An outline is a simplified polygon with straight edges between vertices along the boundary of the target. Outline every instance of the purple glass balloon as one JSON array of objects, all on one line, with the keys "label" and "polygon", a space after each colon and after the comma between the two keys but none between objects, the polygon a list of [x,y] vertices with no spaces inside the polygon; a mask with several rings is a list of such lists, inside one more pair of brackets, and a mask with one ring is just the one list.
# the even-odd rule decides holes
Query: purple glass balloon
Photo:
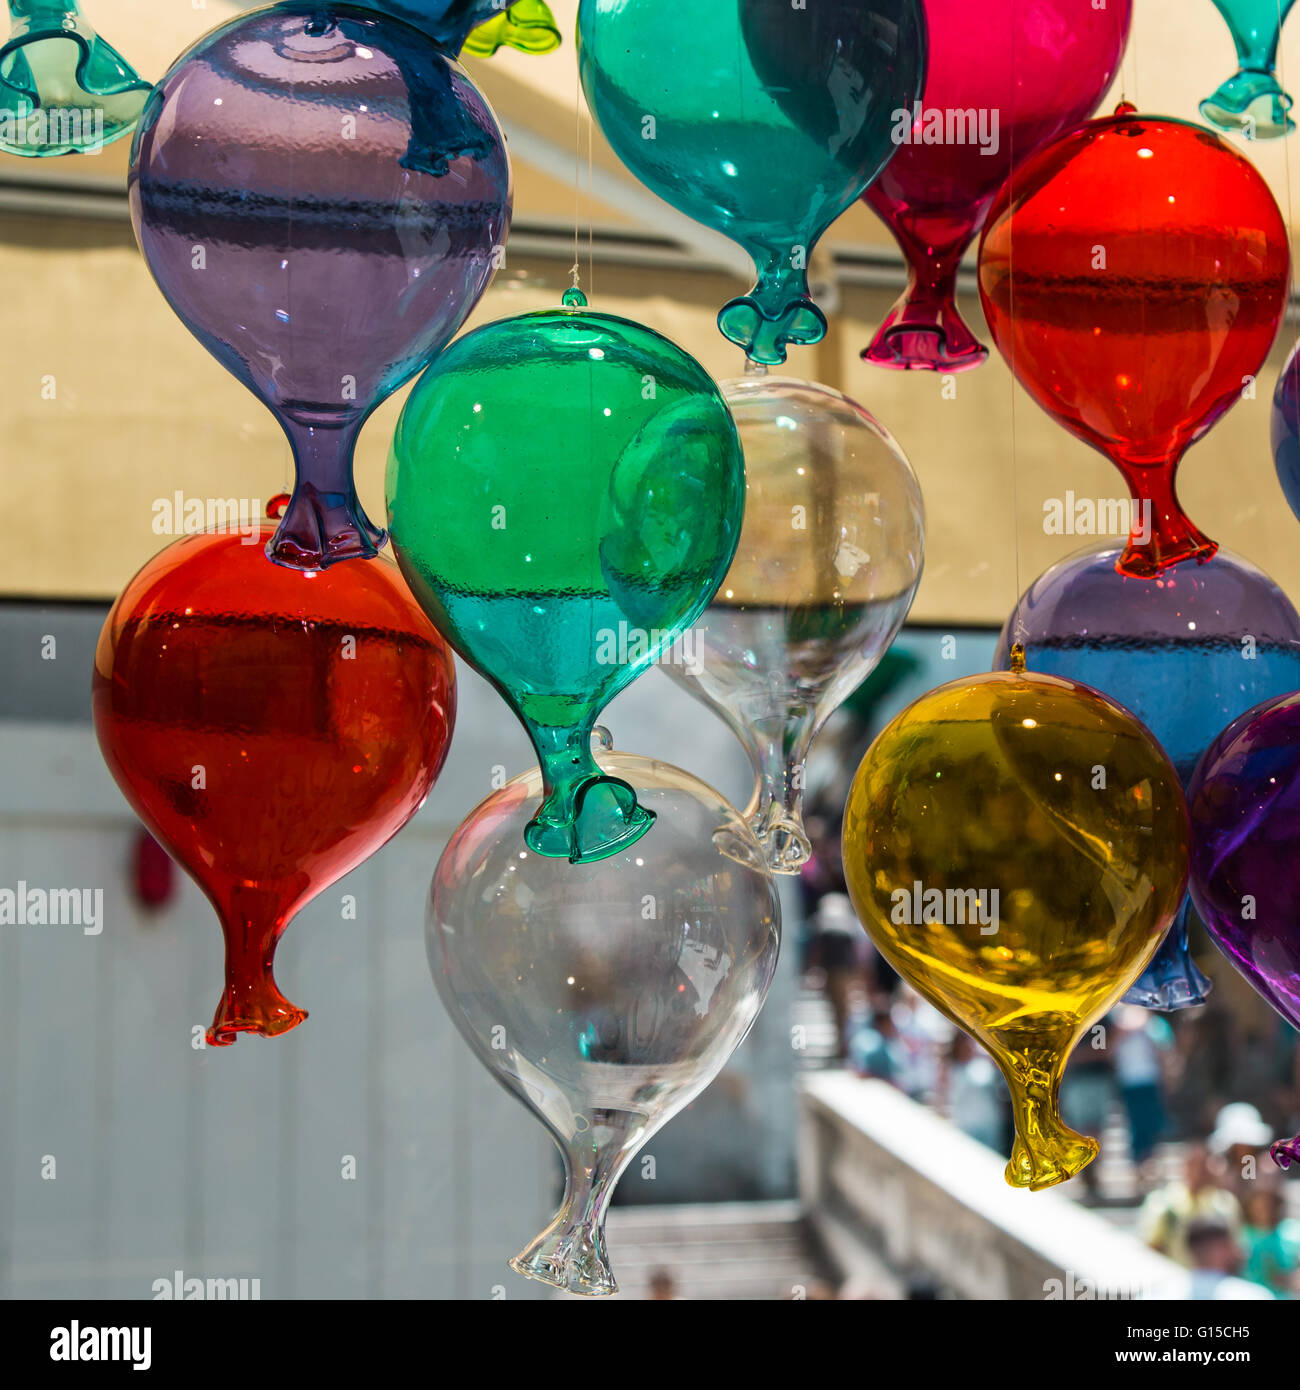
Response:
[{"label": "purple glass balloon", "polygon": [[[1168,753],[1186,786],[1201,755],[1225,723],[1259,702],[1300,687],[1300,614],[1271,579],[1247,561],[1221,549],[1211,561],[1177,565],[1155,578],[1122,575],[1115,567],[1124,547],[1106,540],[1055,565],[1031,584],[1002,630],[995,666],[1008,670],[1012,643],[1024,641],[1028,669],[1083,681],[1123,704],[1147,725]],[[1153,1008],[1174,1009],[1204,1001],[1211,985],[1191,959],[1187,936],[1189,903],[1186,899],[1160,951],[1124,999]]]},{"label": "purple glass balloon", "polygon": [[[1300,694],[1292,693],[1259,705],[1235,720],[1208,748],[1188,787],[1192,831],[1191,892],[1198,911],[1218,947],[1260,995],[1294,1027],[1300,1029]],[[1283,1169],[1300,1154],[1300,1138],[1273,1145],[1273,1157]]]},{"label": "purple glass balloon", "polygon": [[1274,393],[1271,416],[1271,441],[1278,478],[1287,501],[1295,515],[1300,519],[1300,342],[1289,356],[1281,372]]},{"label": "purple glass balloon", "polygon": [[134,141],[129,182],[131,212],[140,247],[162,292],[190,331],[276,414],[292,445],[296,471],[295,495],[266,551],[276,562],[305,571],[376,553],[385,536],[361,510],[352,477],[352,455],[361,425],[379,403],[424,366],[457,332],[491,280],[508,227],[511,204],[509,163],[495,116],[466,75],[425,35],[401,22],[354,6],[295,3],[252,12],[213,29],[174,64],[149,98]]}]

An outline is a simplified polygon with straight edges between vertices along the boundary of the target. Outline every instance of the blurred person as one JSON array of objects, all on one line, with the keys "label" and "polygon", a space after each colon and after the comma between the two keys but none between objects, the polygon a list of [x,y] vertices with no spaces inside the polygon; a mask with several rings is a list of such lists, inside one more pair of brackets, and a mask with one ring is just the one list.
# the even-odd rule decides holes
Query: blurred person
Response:
[{"label": "blurred person", "polygon": [[1287,1216],[1286,1192],[1281,1179],[1271,1171],[1252,1184],[1242,1200],[1243,1221],[1240,1238],[1246,1258],[1242,1272],[1245,1278],[1268,1288],[1279,1298],[1293,1298],[1297,1293],[1300,1264],[1300,1222]]},{"label": "blurred person", "polygon": [[830,891],[821,898],[811,920],[814,935],[811,954],[824,976],[824,991],[833,1015],[836,1038],[835,1060],[844,1060],[847,1055],[847,1040],[856,997],[865,993],[857,953],[857,939],[862,931],[847,893]]},{"label": "blurred person", "polygon": [[[1102,1137],[1116,1093],[1113,1054],[1104,1044],[1108,1015],[1100,1032],[1089,1031],[1071,1056],[1061,1086],[1061,1113],[1069,1124],[1083,1134]],[[1095,1162],[1086,1166],[1080,1175],[1085,1204],[1093,1204],[1100,1200],[1099,1178],[1101,1165]]]},{"label": "blurred person", "polygon": [[908,985],[901,985],[891,1010],[898,1036],[907,1054],[908,1064],[903,1088],[915,1099],[933,1103],[939,1095],[943,1062],[949,1051],[956,1028],[950,1021]]},{"label": "blurred person", "polygon": [[994,1063],[966,1033],[958,1031],[951,1041],[945,1073],[945,1087],[948,1117],[962,1132],[994,1151],[1001,1151],[1005,1134],[1008,1105],[1006,1087]]},{"label": "blurred person", "polygon": [[1225,1223],[1232,1232],[1240,1225],[1240,1206],[1234,1194],[1224,1188],[1207,1143],[1194,1141],[1188,1144],[1184,1157],[1183,1176],[1152,1192],[1142,1205],[1138,1220],[1138,1236],[1152,1249],[1187,1267],[1191,1267],[1192,1259],[1187,1242],[1187,1233],[1193,1221],[1211,1218]]},{"label": "blurred person", "polygon": [[1170,1052],[1174,1042],[1173,1030],[1164,1018],[1138,1006],[1122,1005],[1113,1014],[1115,1037],[1113,1047],[1115,1079],[1128,1122],[1132,1160],[1138,1171],[1139,1189],[1149,1188],[1151,1181],[1150,1165],[1158,1142],[1164,1136],[1168,1123],[1164,1097],[1163,1054]]},{"label": "blurred person", "polygon": [[1223,1217],[1207,1215],[1194,1218],[1187,1226],[1186,1241],[1191,1270],[1177,1280],[1154,1291],[1154,1296],[1161,1299],[1187,1301],[1267,1300],[1274,1296],[1267,1288],[1239,1277],[1243,1261],[1243,1253],[1234,1229]]},{"label": "blurred person", "polygon": [[678,1297],[676,1279],[671,1271],[663,1267],[657,1267],[649,1274],[649,1301],[676,1301]]},{"label": "blurred person", "polygon": [[1272,1129],[1264,1120],[1255,1106],[1244,1102],[1234,1102],[1223,1107],[1216,1116],[1214,1129],[1208,1140],[1209,1148],[1222,1162],[1229,1188],[1242,1200],[1257,1175],[1263,1156],[1273,1137]]},{"label": "blurred person", "polygon": [[899,1037],[891,1010],[886,1007],[879,1007],[872,1011],[870,1017],[850,1032],[848,1043],[848,1061],[859,1076],[887,1081],[903,1090],[907,1090],[909,1059],[906,1049]]}]

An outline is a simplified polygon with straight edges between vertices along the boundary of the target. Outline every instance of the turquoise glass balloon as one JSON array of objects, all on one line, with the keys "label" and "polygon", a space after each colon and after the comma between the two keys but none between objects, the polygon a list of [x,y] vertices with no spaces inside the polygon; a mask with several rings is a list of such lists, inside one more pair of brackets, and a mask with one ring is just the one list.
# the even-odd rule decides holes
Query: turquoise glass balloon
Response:
[{"label": "turquoise glass balloon", "polygon": [[1256,139],[1281,138],[1296,127],[1288,115],[1294,100],[1279,84],[1276,69],[1282,27],[1294,4],[1294,0],[1212,0],[1228,27],[1236,49],[1238,70],[1199,105],[1202,116],[1218,127]]},{"label": "turquoise glass balloon", "polygon": [[601,708],[663,653],[706,607],[728,569],[739,540],[745,493],[743,459],[734,423],[716,384],[696,361],[657,332],[628,320],[589,311],[580,292],[569,291],[562,306],[492,323],[451,344],[422,376],[400,415],[387,476],[390,533],[399,563],[416,597],[444,637],[501,692],[526,727],[540,760],[547,796],[524,837],[534,852],[581,862],[607,857],[645,833],[652,819],[624,781],[603,774],[591,756],[590,735]]},{"label": "turquoise glass balloon", "polygon": [[639,180],[684,214],[728,236],[753,257],[759,274],[755,288],[722,308],[718,327],[757,363],[781,364],[788,343],[813,344],[825,335],[827,321],[809,296],[806,269],[813,247],[825,230],[867,189],[897,148],[894,136],[922,91],[926,42],[921,0],[821,0],[801,8],[785,0],[750,0],[683,7],[658,0],[580,0],[578,30],[580,76],[590,109],[616,154]]}]

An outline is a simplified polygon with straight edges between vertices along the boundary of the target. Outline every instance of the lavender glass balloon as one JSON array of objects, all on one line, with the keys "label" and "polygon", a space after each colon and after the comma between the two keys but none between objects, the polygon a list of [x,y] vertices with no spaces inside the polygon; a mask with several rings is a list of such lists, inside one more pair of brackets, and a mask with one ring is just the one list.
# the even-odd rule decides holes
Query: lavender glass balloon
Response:
[{"label": "lavender glass balloon", "polygon": [[[1009,670],[1012,643],[1024,642],[1028,669],[1085,682],[1127,707],[1149,727],[1171,758],[1185,787],[1202,753],[1225,723],[1263,699],[1300,687],[1300,614],[1270,578],[1248,562],[1221,549],[1210,562],[1177,565],[1155,578],[1134,578],[1115,570],[1123,547],[1106,540],[1055,565],[1031,584],[1002,630],[995,666]],[[1211,986],[1192,961],[1188,946],[1188,902],[1187,898],[1160,951],[1126,996],[1127,1001],[1163,1010],[1202,1002]]]},{"label": "lavender glass balloon", "polygon": [[385,536],[362,512],[352,477],[352,456],[359,430],[375,407],[437,354],[461,326],[491,280],[508,227],[511,202],[509,165],[500,130],[487,103],[463,72],[425,35],[399,21],[355,6],[296,3],[250,12],[216,28],[181,56],[152,93],[135,137],[129,181],[132,218],[143,255],[169,303],[197,339],[276,414],[292,445],[297,478],[293,498],[267,551],[279,563],[306,571],[376,553]]},{"label": "lavender glass balloon", "polygon": [[1271,439],[1276,469],[1280,484],[1293,513],[1300,519],[1300,343],[1296,344],[1284,365],[1275,389],[1271,417]]},{"label": "lavender glass balloon", "polygon": [[[1239,717],[1210,744],[1188,787],[1192,831],[1191,892],[1197,908],[1217,946],[1251,985],[1294,1027],[1300,1029],[1300,694],[1292,693],[1260,705]],[[1300,1153],[1300,1138],[1273,1145],[1273,1157],[1285,1169]]]}]

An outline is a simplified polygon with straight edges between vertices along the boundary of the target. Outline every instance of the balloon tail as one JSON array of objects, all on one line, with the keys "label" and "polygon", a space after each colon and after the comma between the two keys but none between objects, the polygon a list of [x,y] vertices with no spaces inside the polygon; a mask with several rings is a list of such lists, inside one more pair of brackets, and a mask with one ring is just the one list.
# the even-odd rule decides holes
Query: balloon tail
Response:
[{"label": "balloon tail", "polygon": [[1276,1165],[1284,1171],[1288,1169],[1293,1161],[1300,1157],[1300,1134],[1289,1140],[1275,1142],[1270,1149],[1271,1156]]},{"label": "balloon tail", "polygon": [[284,567],[314,573],[345,560],[375,558],[387,535],[369,521],[358,499],[352,475],[352,456],[361,421],[351,418],[344,426],[304,424],[291,420],[285,424],[294,453],[296,480],[293,495],[276,531],[265,549],[269,559]]},{"label": "balloon tail", "polygon": [[551,11],[544,0],[515,0],[506,10],[471,31],[464,44],[463,53],[488,58],[504,45],[532,54],[544,54],[557,48],[561,42],[561,34]]},{"label": "balloon tail", "polygon": [[540,1235],[508,1263],[517,1273],[572,1293],[590,1296],[609,1296],[619,1290],[607,1258],[604,1229],[605,1213],[617,1179],[643,1140],[644,1117],[620,1111],[598,1110],[591,1113],[588,1128],[562,1147],[566,1172],[565,1198],[554,1219]]},{"label": "balloon tail", "polygon": [[927,370],[948,373],[966,371],[981,365],[989,354],[960,315],[956,302],[956,278],[961,256],[969,237],[950,250],[933,255],[902,237],[898,238],[910,263],[908,285],[860,357],[873,365],[899,370]]},{"label": "balloon tail", "polygon": [[997,1059],[1011,1093],[1016,1134],[1012,1154],[1004,1174],[1009,1185],[1037,1191],[1060,1183],[1077,1175],[1099,1152],[1098,1142],[1071,1129],[1060,1116],[1058,1093],[1065,1057],[1063,1050],[1041,1046],[1026,1050],[1009,1052]]},{"label": "balloon tail", "polygon": [[1268,139],[1284,137],[1296,127],[1287,114],[1293,105],[1292,99],[1281,87],[1275,74],[1282,23],[1291,5],[1282,0],[1271,20],[1248,24],[1237,19],[1232,11],[1219,6],[1233,39],[1238,62],[1238,71],[1200,104],[1200,113],[1215,126],[1251,139]]},{"label": "balloon tail", "polygon": [[1201,562],[1211,559],[1218,550],[1218,544],[1204,535],[1184,513],[1177,497],[1174,479],[1174,467],[1162,462],[1159,466],[1132,464],[1119,457],[1114,461],[1130,486],[1135,514],[1128,542],[1115,567],[1121,574],[1147,579],[1156,577],[1172,566],[1194,559]]},{"label": "balloon tail", "polygon": [[1167,1012],[1203,1004],[1213,989],[1213,983],[1199,969],[1190,953],[1188,930],[1189,899],[1185,897],[1174,925],[1167,934],[1158,951],[1143,973],[1123,997],[1121,1002]]},{"label": "balloon tail", "polygon": [[787,707],[779,716],[753,718],[746,724],[732,723],[748,751],[755,775],[755,788],[744,816],[762,845],[771,872],[796,875],[813,853],[803,822],[804,765],[815,728],[812,711],[804,706]]},{"label": "balloon tail", "polygon": [[206,1034],[206,1043],[211,1046],[223,1046],[235,1043],[238,1033],[247,1032],[270,1038],[291,1030],[307,1018],[307,1012],[290,1003],[279,990],[273,975],[273,962],[275,946],[287,923],[284,917],[235,908],[228,915],[223,912],[223,926],[226,943],[226,984],[212,1023]]},{"label": "balloon tail", "polygon": [[792,268],[788,251],[780,255],[773,253],[760,271],[758,281],[749,294],[731,300],[718,314],[718,326],[725,337],[745,350],[750,361],[767,366],[785,363],[787,344],[811,345],[821,341],[827,332],[827,322],[822,312],[810,297],[806,270]]},{"label": "balloon tail", "polygon": [[656,816],[638,803],[634,789],[627,782],[604,773],[591,755],[591,727],[568,730],[540,727],[525,719],[539,757],[544,779],[545,800],[525,829],[525,843],[536,853],[553,858],[566,858],[572,863],[590,863],[603,860],[635,843],[648,831]]}]

